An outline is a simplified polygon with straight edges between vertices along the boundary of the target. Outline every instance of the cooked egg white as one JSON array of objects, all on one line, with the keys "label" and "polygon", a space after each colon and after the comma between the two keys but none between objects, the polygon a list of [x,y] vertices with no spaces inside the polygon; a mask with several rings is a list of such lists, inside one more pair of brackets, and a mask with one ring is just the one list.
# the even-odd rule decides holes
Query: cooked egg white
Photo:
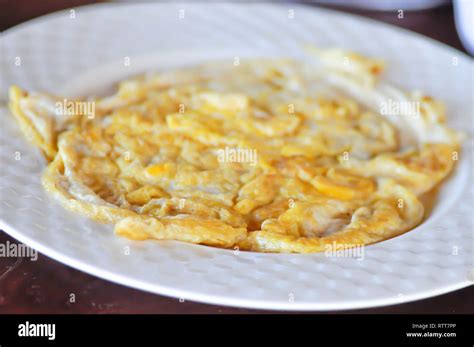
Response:
[{"label": "cooked egg white", "polygon": [[[43,94],[31,94],[13,85],[10,91],[10,108],[27,137],[42,150],[50,162],[43,175],[44,188],[66,208],[102,222],[115,223],[115,233],[136,240],[169,239],[228,248],[234,247],[259,252],[321,252],[329,245],[364,245],[384,240],[409,230],[422,221],[424,208],[418,197],[434,188],[454,169],[453,153],[459,151],[461,135],[445,125],[444,111],[438,102],[421,94],[400,91],[379,81],[384,62],[339,50],[312,50],[320,65],[281,59],[248,60],[237,67],[224,62],[147,75],[121,82],[115,95],[95,100],[96,116],[58,114],[52,106],[60,98]],[[419,103],[421,112],[415,119],[400,113],[398,121],[380,114],[380,105],[388,96],[396,102],[411,100]],[[255,152],[254,162],[237,160],[238,156],[222,159],[222,154],[237,150]]]}]

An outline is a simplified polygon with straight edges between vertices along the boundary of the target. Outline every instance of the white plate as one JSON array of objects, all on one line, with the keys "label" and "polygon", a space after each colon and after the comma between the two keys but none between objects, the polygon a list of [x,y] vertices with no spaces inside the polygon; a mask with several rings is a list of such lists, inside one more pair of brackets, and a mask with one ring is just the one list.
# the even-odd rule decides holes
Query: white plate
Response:
[{"label": "white plate", "polygon": [[[232,251],[176,242],[133,242],[113,236],[111,225],[101,225],[66,211],[44,193],[40,183],[40,174],[46,164],[38,152],[24,140],[8,111],[2,109],[0,149],[1,228],[14,237],[56,260],[108,280],[155,293],[215,304],[257,308],[292,310],[328,310],[370,307],[405,302],[441,294],[472,284],[472,169],[469,162],[473,142],[467,143],[455,172],[442,188],[433,211],[421,226],[399,237],[367,247],[364,259],[326,257],[323,253],[309,255],[236,253]],[[301,44],[312,43],[318,46],[336,46],[387,59],[389,68],[387,79],[406,88],[419,88],[446,102],[451,125],[472,134],[472,64],[469,58],[457,51],[409,32],[357,17],[298,5],[234,4],[182,5],[168,4],[97,5],[61,12],[34,20],[5,32],[1,40],[4,57],[0,85],[2,98],[6,98],[7,86],[14,83],[30,90],[44,90],[62,94],[75,94],[100,90],[112,81],[150,68],[186,64],[208,59],[241,57],[250,55],[299,56]],[[21,153],[21,160],[15,160],[16,151]],[[131,65],[124,66],[128,56]]]}]

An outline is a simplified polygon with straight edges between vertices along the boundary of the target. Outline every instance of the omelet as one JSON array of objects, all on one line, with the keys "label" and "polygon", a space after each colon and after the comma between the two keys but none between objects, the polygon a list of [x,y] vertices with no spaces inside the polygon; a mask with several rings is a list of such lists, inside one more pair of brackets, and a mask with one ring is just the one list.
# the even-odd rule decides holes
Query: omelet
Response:
[{"label": "omelet", "polygon": [[[439,102],[418,92],[405,92],[383,84],[381,76],[385,65],[382,61],[339,50],[313,50],[311,58],[303,62],[286,59],[249,59],[236,66],[227,62],[217,62],[170,71],[150,73],[121,82],[115,94],[106,97],[72,101],[43,93],[31,93],[13,85],[10,90],[10,109],[27,138],[42,150],[49,163],[42,177],[44,189],[65,208],[101,222],[114,224],[117,235],[135,240],[173,240],[259,252],[283,252],[304,253],[325,251],[328,246],[367,245],[387,239],[408,231],[423,221],[424,209],[419,197],[435,188],[454,169],[463,135],[447,126],[443,108]],[[398,95],[394,102],[414,102],[419,112],[414,116],[401,113],[394,115],[382,114],[380,105],[394,95]],[[73,106],[82,103],[93,105],[93,115]],[[73,108],[67,112],[61,106],[67,102]]]}]

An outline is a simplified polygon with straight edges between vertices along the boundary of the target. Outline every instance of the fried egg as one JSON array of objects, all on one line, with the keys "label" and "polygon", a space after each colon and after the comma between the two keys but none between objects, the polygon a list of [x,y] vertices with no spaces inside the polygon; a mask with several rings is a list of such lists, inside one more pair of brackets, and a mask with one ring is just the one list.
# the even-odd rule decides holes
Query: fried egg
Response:
[{"label": "fried egg", "polygon": [[[339,50],[313,50],[314,57],[303,62],[286,59],[248,59],[237,66],[223,62],[148,74],[120,82],[116,93],[106,97],[72,101],[93,103],[95,110],[93,117],[82,112],[67,113],[55,107],[65,98],[25,91],[16,86],[11,86],[9,106],[26,137],[42,150],[49,163],[42,177],[43,186],[63,207],[102,222],[115,224],[116,235],[136,240],[173,240],[260,252],[322,252],[329,245],[365,245],[385,240],[410,230],[423,221],[424,209],[419,196],[433,190],[453,169],[462,138],[462,134],[446,127],[444,111],[439,102],[418,92],[404,92],[382,82],[380,76],[385,66],[382,61]],[[420,112],[416,116],[404,114],[381,114],[381,104],[389,99],[394,102],[415,102]]]}]

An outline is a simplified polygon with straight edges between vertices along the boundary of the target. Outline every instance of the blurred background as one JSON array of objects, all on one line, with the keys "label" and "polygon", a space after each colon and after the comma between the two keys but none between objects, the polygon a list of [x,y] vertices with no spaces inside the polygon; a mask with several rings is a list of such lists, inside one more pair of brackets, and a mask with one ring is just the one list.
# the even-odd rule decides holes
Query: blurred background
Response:
[{"label": "blurred background", "polygon": [[[319,6],[339,10],[372,18],[418,32],[470,54],[474,54],[474,0],[313,0],[307,1],[285,0],[268,0],[264,2],[285,3],[302,3],[308,6]],[[135,0],[120,0],[112,1],[90,0],[0,0],[0,31],[3,31],[15,25],[30,19],[49,13],[73,7],[102,2],[140,2]],[[250,3],[264,1],[258,0],[235,0],[230,2]],[[202,1],[213,2],[223,2],[227,0],[195,0],[194,2]],[[165,2],[172,2],[185,3],[186,1],[165,0]],[[403,10],[403,18],[399,18],[399,10]],[[160,0],[148,0],[148,2],[160,2]]]},{"label": "blurred background", "polygon": [[[188,302],[181,302],[177,299],[150,294],[111,283],[81,272],[41,255],[36,262],[26,259],[0,257],[0,313],[262,313],[263,311],[224,307]],[[282,1],[277,0],[268,2],[280,2],[302,3],[309,7],[323,7],[363,16],[387,23],[422,34],[466,53],[473,54],[474,18],[474,0],[356,0]],[[444,295],[406,304],[345,312],[358,313],[474,313],[474,286]],[[0,0],[0,32],[29,20],[52,12],[105,1],[91,0]],[[0,230],[0,243],[17,242]],[[81,299],[71,305],[69,298],[70,293],[76,293]],[[114,3],[126,1],[107,1]]]}]

